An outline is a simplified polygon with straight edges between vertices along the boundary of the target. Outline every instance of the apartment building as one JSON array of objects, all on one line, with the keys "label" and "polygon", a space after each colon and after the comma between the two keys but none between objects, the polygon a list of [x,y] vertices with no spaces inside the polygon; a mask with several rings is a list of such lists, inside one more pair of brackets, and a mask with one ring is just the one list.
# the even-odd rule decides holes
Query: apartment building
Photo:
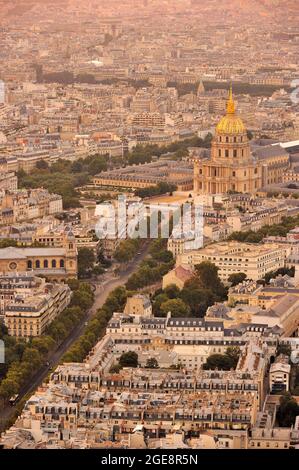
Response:
[{"label": "apartment building", "polygon": [[[10,301],[4,308],[4,323],[8,330],[8,334],[12,336],[26,338],[34,337],[43,334],[46,328],[68,305],[71,299],[71,291],[67,284],[49,284],[39,278],[35,281],[35,286],[25,290],[25,294],[15,293]],[[24,272],[23,277],[26,276]]]},{"label": "apartment building", "polygon": [[269,373],[270,391],[273,393],[280,393],[289,391],[289,386],[291,367],[289,363],[289,357],[282,354],[276,358],[274,363],[271,364]]},{"label": "apartment building", "polygon": [[189,251],[177,256],[176,265],[186,265],[192,268],[204,261],[208,261],[214,264],[218,267],[218,274],[221,280],[225,282],[231,274],[240,272],[245,273],[248,279],[258,280],[263,278],[268,272],[277,270],[285,265],[286,255],[285,249],[276,245],[256,245],[244,243],[233,242],[223,242],[217,243],[198,250]]},{"label": "apartment building", "polygon": [[271,279],[269,284],[265,286],[257,283],[256,281],[246,280],[239,284],[230,288],[228,292],[228,305],[243,304],[247,304],[250,306],[257,306],[263,308],[263,309],[270,308],[274,302],[286,295],[291,295],[298,298],[299,294],[298,283],[298,269],[296,266],[295,277],[293,278],[286,275],[284,276],[280,275],[273,279]]},{"label": "apartment building", "polygon": [[9,172],[7,173],[1,174],[0,179],[0,192],[5,191],[12,191],[17,190],[18,184],[18,179],[15,173],[13,172]]},{"label": "apartment building", "polygon": [[46,190],[42,189],[33,189],[29,190],[24,189],[20,190],[5,190],[0,193],[0,224],[8,224],[30,220],[50,215],[61,213],[63,209],[62,198],[60,195],[50,193]]}]

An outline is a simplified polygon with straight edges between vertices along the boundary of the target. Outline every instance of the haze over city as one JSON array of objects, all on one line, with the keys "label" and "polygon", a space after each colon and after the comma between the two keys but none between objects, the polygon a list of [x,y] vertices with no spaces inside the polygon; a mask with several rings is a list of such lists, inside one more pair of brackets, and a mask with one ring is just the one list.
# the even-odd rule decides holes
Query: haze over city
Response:
[{"label": "haze over city", "polygon": [[111,450],[100,464],[138,465],[128,451],[139,449],[142,456],[155,455],[149,464],[199,464],[200,450],[210,450],[215,457],[224,449],[251,452],[299,449],[299,6],[297,0],[14,0],[0,2],[0,449],[9,456],[15,449],[48,450],[84,449]]}]

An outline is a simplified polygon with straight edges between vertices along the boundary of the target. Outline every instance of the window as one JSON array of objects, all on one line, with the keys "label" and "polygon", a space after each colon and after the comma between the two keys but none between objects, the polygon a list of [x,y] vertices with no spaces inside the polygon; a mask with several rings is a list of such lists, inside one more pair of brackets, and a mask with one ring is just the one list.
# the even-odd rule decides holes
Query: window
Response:
[{"label": "window", "polygon": [[44,268],[48,268],[48,260],[44,260],[44,264],[43,262],[44,265]]},{"label": "window", "polygon": [[36,260],[35,265],[35,266],[38,270],[40,267],[40,260]]},{"label": "window", "polygon": [[235,150],[237,149],[233,150],[233,157],[236,158],[237,156],[237,150]]},{"label": "window", "polygon": [[229,150],[226,149],[225,152],[225,157],[228,158],[229,156]]},{"label": "window", "polygon": [[28,260],[27,264],[27,268],[30,269],[32,269],[32,261],[30,260]]},{"label": "window", "polygon": [[64,261],[62,258],[60,261],[60,268],[64,268]]},{"label": "window", "polygon": [[56,268],[56,260],[52,260],[51,266],[53,267],[51,268]]}]

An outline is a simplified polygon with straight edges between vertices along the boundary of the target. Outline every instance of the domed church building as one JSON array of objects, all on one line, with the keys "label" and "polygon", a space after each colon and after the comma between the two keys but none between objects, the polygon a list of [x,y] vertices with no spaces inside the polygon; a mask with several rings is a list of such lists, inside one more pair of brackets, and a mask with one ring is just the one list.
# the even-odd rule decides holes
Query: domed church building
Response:
[{"label": "domed church building", "polygon": [[282,178],[283,172],[289,168],[289,156],[280,146],[272,149],[261,159],[256,155],[252,153],[247,135],[247,130],[241,118],[236,114],[235,103],[233,97],[232,88],[230,88],[226,114],[220,121],[217,126],[215,136],[212,143],[211,154],[210,159],[194,160],[194,190],[195,194],[217,194],[230,192],[247,193],[255,193],[262,187],[272,182],[281,182]]}]

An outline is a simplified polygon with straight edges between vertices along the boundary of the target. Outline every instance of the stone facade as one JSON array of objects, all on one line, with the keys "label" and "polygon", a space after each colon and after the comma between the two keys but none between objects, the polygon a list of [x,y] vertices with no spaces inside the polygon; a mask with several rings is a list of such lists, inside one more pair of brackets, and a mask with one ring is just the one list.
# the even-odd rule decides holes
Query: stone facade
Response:
[{"label": "stone facade", "polygon": [[194,159],[194,192],[197,194],[216,194],[232,192],[255,194],[262,186],[273,181],[277,183],[282,182],[282,175],[289,167],[289,158],[284,150],[272,152],[260,159],[251,152],[249,141],[247,135],[247,131],[242,121],[237,115],[235,111],[235,106],[231,89],[227,107],[227,113],[221,120],[216,128],[216,133],[212,144],[211,155],[211,159]]}]

